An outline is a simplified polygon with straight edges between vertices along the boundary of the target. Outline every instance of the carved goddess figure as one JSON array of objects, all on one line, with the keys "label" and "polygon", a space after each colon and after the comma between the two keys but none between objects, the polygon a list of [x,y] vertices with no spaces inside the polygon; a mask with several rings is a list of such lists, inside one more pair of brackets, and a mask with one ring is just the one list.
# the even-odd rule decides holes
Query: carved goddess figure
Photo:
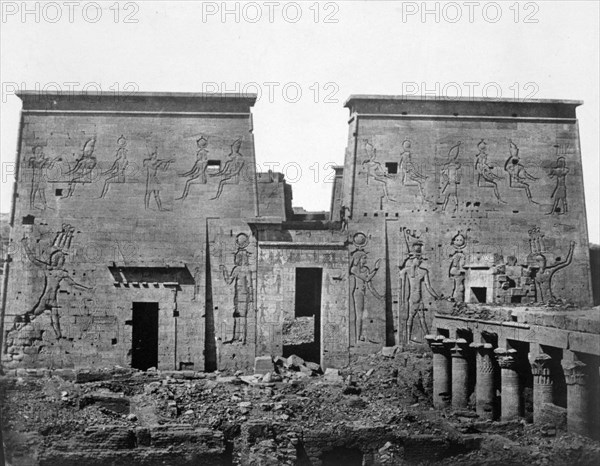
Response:
[{"label": "carved goddess figure", "polygon": [[234,256],[234,266],[229,273],[223,264],[219,267],[227,284],[234,286],[234,310],[233,314],[234,320],[233,335],[232,340],[226,343],[231,343],[238,342],[242,344],[246,344],[247,332],[247,320],[248,312],[253,309],[254,296],[252,278],[252,273],[249,261],[250,254],[246,249],[250,243],[247,234],[241,233],[236,237],[236,242],[238,249]]},{"label": "carved goddess figure", "polygon": [[[565,158],[561,156],[557,160],[556,166],[552,168],[549,174],[550,178],[556,178],[556,185],[551,196],[555,200],[551,209],[547,214],[552,214],[557,211],[559,215],[568,212],[567,200],[566,177],[569,172],[569,168],[567,167]],[[561,205],[559,211],[559,203]]]},{"label": "carved goddess figure", "polygon": [[376,160],[376,148],[372,145],[368,139],[364,139],[365,149],[365,153],[367,154],[367,158],[362,162],[362,166],[366,167],[367,171],[367,183],[371,178],[376,182],[380,184],[383,190],[383,196],[387,201],[398,202],[389,196],[388,187],[388,182],[392,177],[387,172],[387,171],[380,162]]},{"label": "carved goddess figure", "polygon": [[230,152],[228,156],[228,159],[222,169],[215,173],[210,174],[211,177],[217,176],[221,176],[216,195],[210,200],[214,200],[219,198],[226,184],[237,184],[239,179],[239,175],[245,163],[243,159],[243,155],[239,152],[241,147],[242,141],[240,137],[232,143]]},{"label": "carved goddess figure", "polygon": [[114,161],[111,167],[105,172],[103,174],[106,178],[99,198],[104,198],[108,192],[111,183],[125,183],[125,171],[129,164],[127,158],[128,149],[126,148],[127,144],[127,140],[122,134],[117,141],[117,148]]},{"label": "carved goddess figure", "polygon": [[477,174],[477,185],[480,187],[492,187],[496,198],[500,202],[506,204],[506,202],[501,199],[497,182],[504,178],[497,175],[493,172],[493,167],[488,163],[487,144],[483,139],[476,145],[479,151],[475,156],[475,170]]},{"label": "carved goddess figure", "polygon": [[463,251],[466,245],[466,239],[460,231],[452,239],[452,245],[454,248],[454,252],[450,255],[451,261],[448,272],[449,276],[453,281],[453,289],[450,301],[460,303],[464,303],[465,291],[465,279],[466,271],[465,269],[466,257]]},{"label": "carved goddess figure", "polygon": [[532,199],[532,196],[528,181],[535,181],[539,178],[534,177],[528,173],[524,166],[520,161],[519,156],[519,148],[510,140],[509,152],[510,154],[504,165],[505,172],[506,170],[509,175],[509,186],[512,188],[525,190],[526,195],[529,202],[535,204],[540,204]]},{"label": "carved goddess figure", "polygon": [[199,183],[206,184],[207,180],[206,176],[206,172],[208,160],[208,152],[207,148],[208,140],[202,135],[196,142],[198,149],[196,153],[196,159],[191,169],[184,173],[178,175],[181,177],[187,177],[182,196],[176,199],[182,200],[188,197],[190,186],[193,182],[199,178]]},{"label": "carved goddess figure", "polygon": [[458,186],[461,180],[461,174],[460,172],[461,166],[457,159],[459,154],[461,142],[460,141],[450,149],[448,153],[448,161],[443,165],[441,174],[444,185],[442,189],[442,194],[446,193],[442,208],[442,211],[445,211],[449,202],[450,198],[453,198],[455,205],[454,211],[458,210]]},{"label": "carved goddess figure", "polygon": [[66,195],[62,196],[64,198],[68,198],[72,196],[74,192],[77,183],[88,183],[92,181],[92,173],[97,164],[97,160],[94,154],[96,138],[92,137],[85,143],[80,156],[75,162],[73,168],[67,171],[66,175],[71,175],[71,179],[68,186],[68,191]]},{"label": "carved goddess figure", "polygon": [[365,320],[369,319],[368,308],[365,304],[365,299],[367,296],[367,291],[380,301],[383,297],[377,292],[373,286],[372,281],[379,269],[380,259],[376,261],[372,271],[367,265],[367,253],[362,250],[356,250],[353,255],[350,266],[350,282],[352,293],[352,298],[354,306],[356,327],[355,329],[357,341],[365,341],[365,336],[363,332]]},{"label": "carved goddess figure", "polygon": [[423,184],[428,177],[422,174],[418,169],[413,160],[411,148],[411,141],[407,139],[403,141],[402,145],[403,151],[400,155],[399,168],[401,175],[401,181],[403,185],[407,185],[418,186],[420,194],[423,200],[425,200],[425,196]]}]

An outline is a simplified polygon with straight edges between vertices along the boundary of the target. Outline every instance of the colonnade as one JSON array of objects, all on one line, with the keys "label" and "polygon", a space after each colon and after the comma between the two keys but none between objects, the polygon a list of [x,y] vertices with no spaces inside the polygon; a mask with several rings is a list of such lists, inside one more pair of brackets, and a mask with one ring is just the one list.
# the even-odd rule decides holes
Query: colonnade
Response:
[{"label": "colonnade", "polygon": [[[558,375],[553,357],[540,350],[540,345],[530,344],[536,348],[531,349],[527,355],[521,354],[519,349],[508,347],[495,347],[490,343],[485,342],[469,343],[465,338],[448,338],[442,335],[427,335],[426,339],[433,351],[433,403],[436,408],[468,409],[470,397],[474,391],[476,413],[482,418],[487,419],[513,420],[523,416],[523,399],[524,361],[528,361],[533,379],[533,422],[540,422],[544,405],[555,403],[554,381]],[[588,384],[587,365],[578,359],[577,355],[568,350],[563,350],[561,365],[567,387],[567,426],[569,430],[584,435],[590,435],[588,417],[590,394]],[[474,372],[476,380],[470,380]],[[500,397],[496,397],[499,390]]]}]

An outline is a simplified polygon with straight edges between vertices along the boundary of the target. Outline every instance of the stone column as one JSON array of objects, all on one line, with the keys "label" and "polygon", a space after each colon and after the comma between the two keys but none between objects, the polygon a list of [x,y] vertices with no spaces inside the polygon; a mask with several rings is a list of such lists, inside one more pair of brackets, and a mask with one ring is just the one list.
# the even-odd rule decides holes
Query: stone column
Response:
[{"label": "stone column", "polygon": [[476,370],[476,412],[481,418],[488,419],[493,419],[494,415],[494,402],[495,398],[494,379],[493,345],[486,343],[473,343],[469,345],[477,351]]},{"label": "stone column", "polygon": [[495,350],[496,358],[501,370],[501,420],[504,421],[519,418],[522,412],[522,402],[520,381],[517,369],[516,355],[517,351],[512,349],[499,348]]},{"label": "stone column", "polygon": [[539,422],[540,416],[542,405],[546,403],[553,403],[553,381],[551,371],[552,357],[543,353],[534,357],[530,357],[530,361],[533,378],[533,416],[534,422]]},{"label": "stone column", "polygon": [[452,385],[451,400],[452,408],[457,409],[462,409],[467,408],[468,402],[468,362],[466,357],[467,345],[467,341],[461,338],[451,341],[455,343],[451,349],[452,359]]},{"label": "stone column", "polygon": [[569,431],[584,435],[588,435],[589,428],[587,419],[589,406],[588,405],[589,397],[587,384],[586,365],[579,361],[562,361],[567,387],[567,426]]},{"label": "stone column", "polygon": [[428,342],[433,353],[433,406],[439,409],[447,407],[449,404],[451,389],[451,374],[450,353],[448,347],[443,343],[446,338],[442,336],[428,335],[425,337]]}]

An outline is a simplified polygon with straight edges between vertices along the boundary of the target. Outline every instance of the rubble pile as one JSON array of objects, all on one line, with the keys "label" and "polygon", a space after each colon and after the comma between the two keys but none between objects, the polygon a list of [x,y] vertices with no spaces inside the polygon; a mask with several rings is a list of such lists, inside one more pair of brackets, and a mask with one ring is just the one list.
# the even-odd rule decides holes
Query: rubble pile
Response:
[{"label": "rubble pile", "polygon": [[431,356],[427,353],[404,351],[392,346],[378,353],[357,358],[342,369],[323,368],[297,356],[256,358],[254,374],[243,373],[148,370],[144,372],[121,368],[99,371],[61,371],[31,370],[15,372],[1,378],[2,424],[6,460],[12,465],[184,464],[296,465],[371,464],[375,465],[414,464],[430,465],[523,464],[542,465],[595,464],[600,458],[600,443],[567,434],[555,425],[540,426],[521,422],[503,423],[482,421],[471,411],[434,411],[431,404]]}]

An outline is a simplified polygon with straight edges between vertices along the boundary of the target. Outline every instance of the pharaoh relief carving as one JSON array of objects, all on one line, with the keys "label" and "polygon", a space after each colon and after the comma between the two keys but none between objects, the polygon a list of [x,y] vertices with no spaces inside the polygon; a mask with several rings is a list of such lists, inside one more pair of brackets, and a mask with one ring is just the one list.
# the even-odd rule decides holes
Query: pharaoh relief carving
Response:
[{"label": "pharaoh relief carving", "polygon": [[522,190],[525,192],[528,202],[530,203],[539,205],[539,203],[533,200],[530,185],[532,181],[536,181],[539,179],[529,174],[519,158],[519,149],[513,141],[509,141],[509,156],[506,161],[504,167],[505,171],[508,173],[509,179],[509,188]]},{"label": "pharaoh relief carving", "polygon": [[[383,194],[380,198],[380,204],[383,199],[393,202],[398,202],[390,196],[388,189],[388,183],[392,178],[382,164],[376,159],[377,155],[376,149],[368,139],[364,139],[364,150],[366,155],[366,159],[362,163],[363,168],[366,170],[366,180],[368,185],[371,179],[376,183],[379,184],[382,189]],[[345,212],[341,212],[342,218],[345,218]]]},{"label": "pharaoh relief carving", "polygon": [[76,288],[89,291],[91,288],[75,281],[66,267],[66,259],[72,252],[72,242],[75,230],[70,224],[63,224],[61,231],[56,233],[48,255],[44,258],[34,254],[29,238],[22,238],[22,244],[27,257],[32,264],[44,271],[44,277],[42,287],[42,291],[31,310],[20,316],[12,329],[18,330],[48,310],[50,311],[51,324],[57,339],[62,338],[59,313],[59,304],[57,298],[58,293],[62,286],[68,284]]},{"label": "pharaoh relief carving", "polygon": [[218,188],[215,196],[210,199],[213,200],[219,199],[226,184],[239,184],[239,177],[245,164],[244,158],[240,151],[242,142],[242,138],[237,138],[231,145],[231,149],[227,160],[222,169],[214,173],[208,174],[212,177],[220,177]]},{"label": "pharaoh relief carving", "polygon": [[538,227],[533,227],[529,232],[529,242],[531,251],[527,258],[528,267],[527,272],[534,282],[536,291],[536,302],[541,303],[552,303],[558,300],[553,294],[552,287],[552,279],[557,272],[571,264],[575,245],[574,241],[570,242],[569,248],[567,256],[564,260],[558,260],[552,265],[548,265],[546,245],[545,247],[544,235]]},{"label": "pharaoh relief carving", "polygon": [[110,185],[114,183],[125,183],[126,170],[129,164],[127,157],[128,150],[127,149],[127,140],[122,134],[117,140],[117,147],[115,155],[115,159],[111,167],[102,174],[105,177],[102,190],[99,198],[105,198],[109,191]]},{"label": "pharaoh relief carving", "polygon": [[196,159],[190,170],[184,173],[179,174],[180,177],[187,177],[182,195],[176,199],[178,200],[184,200],[187,198],[192,183],[197,183],[206,184],[207,180],[206,173],[208,162],[208,152],[207,148],[208,144],[208,139],[203,136],[196,140],[197,149],[196,154]]},{"label": "pharaoh relief carving", "polygon": [[37,145],[32,148],[32,155],[28,161],[28,168],[32,169],[31,189],[30,190],[29,203],[31,209],[37,208],[43,210],[47,208],[46,194],[48,170],[52,168],[57,162],[61,161],[61,157],[56,157],[52,159],[45,155],[43,146]]},{"label": "pharaoh relief carving", "polygon": [[76,186],[79,184],[91,183],[93,180],[93,172],[97,164],[97,159],[94,154],[96,142],[96,137],[94,136],[86,141],[81,151],[81,155],[75,161],[73,167],[66,172],[66,175],[71,177],[68,183],[68,192],[61,198],[70,198],[74,193]]},{"label": "pharaoh relief carving", "polygon": [[504,178],[494,173],[494,166],[488,161],[487,144],[483,138],[477,145],[478,152],[475,156],[475,171],[477,178],[477,186],[483,188],[492,188],[497,201],[503,204],[507,203],[501,198],[498,187],[498,182]]},{"label": "pharaoh relief carving", "polygon": [[[404,328],[404,340],[405,344],[412,342],[421,343],[423,337],[429,333],[425,313],[427,310],[423,299],[425,291],[436,300],[443,298],[435,292],[430,283],[429,270],[422,266],[425,259],[422,251],[424,243],[416,233],[403,227],[402,231],[405,241],[408,256],[403,265],[399,267],[400,295],[400,302],[401,308],[406,316]],[[417,318],[421,328],[422,338],[418,340],[413,333],[414,319]]]},{"label": "pharaoh relief carving", "polygon": [[376,290],[372,282],[379,269],[381,259],[376,260],[372,268],[368,266],[368,258],[365,249],[368,243],[368,237],[363,233],[356,233],[353,238],[353,243],[356,249],[352,253],[349,270],[351,297],[355,318],[355,330],[356,342],[365,341],[367,340],[365,329],[367,323],[370,319],[369,312],[369,308],[366,304],[366,299],[369,294],[378,300],[382,300],[383,296]]},{"label": "pharaoh relief carving", "polygon": [[454,213],[458,208],[458,187],[461,181],[461,165],[458,161],[458,157],[460,152],[460,147],[461,143],[460,140],[457,144],[451,147],[448,153],[447,162],[442,167],[442,171],[441,171],[443,187],[442,188],[442,195],[445,195],[441,211],[445,212],[451,199],[454,201]]},{"label": "pharaoh relief carving", "polygon": [[247,321],[248,313],[254,309],[254,296],[252,272],[249,259],[251,254],[247,249],[250,243],[249,235],[241,233],[236,236],[236,242],[237,250],[234,255],[234,266],[229,272],[224,265],[220,265],[220,269],[227,284],[233,287],[233,314],[234,322],[232,339],[224,342],[229,344],[234,343],[246,344],[247,334]]},{"label": "pharaoh relief carving", "polygon": [[168,210],[163,208],[160,195],[162,186],[159,177],[159,171],[167,171],[174,160],[158,159],[158,147],[155,146],[153,150],[149,153],[149,157],[143,160],[143,165],[146,170],[146,178],[145,205],[145,209],[150,209],[150,200],[153,196],[159,211]]},{"label": "pharaoh relief carving", "polygon": [[550,169],[549,177],[557,180],[553,191],[551,197],[553,200],[553,204],[551,210],[546,214],[550,215],[555,213],[561,215],[568,212],[567,195],[566,178],[569,172],[569,168],[567,166],[565,157],[558,155],[555,166]]}]

